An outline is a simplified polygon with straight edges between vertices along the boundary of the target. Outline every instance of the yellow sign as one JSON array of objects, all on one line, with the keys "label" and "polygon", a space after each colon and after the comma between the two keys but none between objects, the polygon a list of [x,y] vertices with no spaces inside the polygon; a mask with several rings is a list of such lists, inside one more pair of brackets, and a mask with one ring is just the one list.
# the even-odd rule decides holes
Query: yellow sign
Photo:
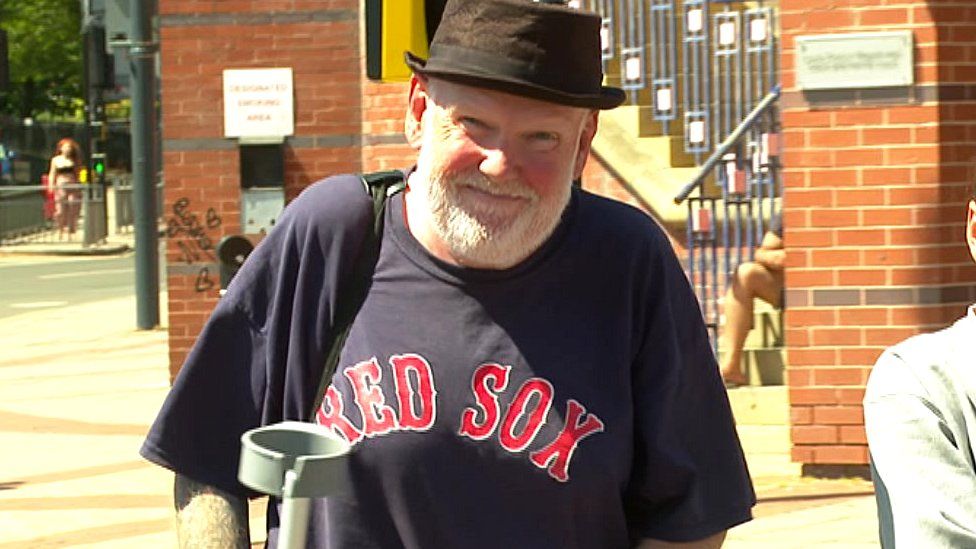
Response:
[{"label": "yellow sign", "polygon": [[371,79],[386,82],[404,82],[410,79],[411,72],[404,62],[403,55],[405,51],[410,51],[419,56],[426,58],[428,54],[428,42],[425,0],[366,0],[367,54],[367,76]]}]

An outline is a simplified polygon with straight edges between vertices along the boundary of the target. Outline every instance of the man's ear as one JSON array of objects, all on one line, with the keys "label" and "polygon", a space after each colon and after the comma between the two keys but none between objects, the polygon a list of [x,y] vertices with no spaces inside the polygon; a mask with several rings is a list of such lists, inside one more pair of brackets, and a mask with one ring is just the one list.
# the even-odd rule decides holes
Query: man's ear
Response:
[{"label": "man's ear", "polygon": [[579,179],[582,175],[583,171],[591,150],[592,141],[598,129],[599,110],[591,110],[586,115],[583,129],[581,133],[577,155],[575,161],[573,176],[574,180]]},{"label": "man's ear", "polygon": [[970,251],[970,253],[974,261],[976,261],[976,199],[971,199],[968,204],[966,227],[966,241]]},{"label": "man's ear", "polygon": [[426,81],[414,74],[411,78],[407,107],[405,115],[405,134],[408,144],[415,149],[419,149],[421,145],[422,131],[422,123],[423,115],[427,108],[428,104],[428,100],[427,85]]}]

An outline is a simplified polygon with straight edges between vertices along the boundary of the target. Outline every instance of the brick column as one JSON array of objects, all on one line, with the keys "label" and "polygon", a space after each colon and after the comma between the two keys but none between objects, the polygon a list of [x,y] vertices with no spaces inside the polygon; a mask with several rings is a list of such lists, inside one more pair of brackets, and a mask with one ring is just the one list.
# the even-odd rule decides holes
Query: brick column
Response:
[{"label": "brick column", "polygon": [[[404,135],[404,124],[409,86],[404,83],[376,83],[363,78],[362,162],[365,172],[409,168],[414,162],[414,152],[406,143]],[[365,67],[361,73],[365,75]]]},{"label": "brick column", "polygon": [[[819,0],[781,0],[784,161],[784,218],[787,253],[785,333],[792,416],[793,459],[814,471],[866,465],[868,458],[860,403],[871,366],[884,348],[918,332],[939,329],[964,313],[965,305],[974,300],[974,271],[962,243],[963,204],[973,156],[972,136],[976,126],[976,48],[976,8],[964,0],[911,1],[879,3],[850,0],[832,3],[828,10]],[[802,92],[795,85],[794,60],[795,38],[802,35],[911,29],[914,37],[915,84],[910,87]]]},{"label": "brick column", "polygon": [[291,67],[294,75],[295,135],[285,140],[285,190],[288,200],[310,183],[326,175],[360,171],[361,91],[359,2],[355,0],[292,0],[280,2],[200,2],[192,0],[159,0],[161,61],[164,197],[161,212],[169,228],[166,253],[170,344],[170,373],[174,376],[218,298],[219,276],[213,248],[224,235],[240,233],[241,191],[237,142],[223,137],[222,73],[223,69]]}]

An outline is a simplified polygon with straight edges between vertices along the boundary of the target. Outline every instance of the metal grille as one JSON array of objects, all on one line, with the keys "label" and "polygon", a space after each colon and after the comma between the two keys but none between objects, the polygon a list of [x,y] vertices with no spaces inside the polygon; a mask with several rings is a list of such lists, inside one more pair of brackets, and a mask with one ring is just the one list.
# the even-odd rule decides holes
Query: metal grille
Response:
[{"label": "metal grille", "polygon": [[669,133],[669,122],[677,119],[677,103],[678,98],[676,53],[678,49],[678,41],[676,33],[675,0],[650,0],[650,37],[652,48],[651,55],[651,81],[653,112],[653,119],[663,123],[663,133]]},{"label": "metal grille", "polygon": [[711,103],[709,86],[710,76],[708,10],[708,3],[704,0],[684,0],[682,23],[683,30],[682,41],[683,76],[684,138],[685,152],[693,153],[697,162],[701,162],[701,156],[711,148],[710,134],[711,134],[709,108]]},{"label": "metal grille", "polygon": [[609,83],[627,90],[631,104],[650,107],[651,118],[659,123],[663,135],[683,135],[683,147],[700,168],[699,173],[675,198],[687,207],[688,273],[702,305],[703,314],[716,344],[719,324],[719,302],[735,269],[744,261],[751,260],[771,218],[778,213],[781,182],[779,177],[780,131],[776,102],[779,98],[775,1],[759,0],[746,4],[724,0],[569,0],[567,6],[599,13],[601,20],[602,61]]},{"label": "metal grille", "polygon": [[[621,46],[620,55],[621,87],[625,90],[633,92],[644,89],[646,85],[646,68],[647,64],[646,51],[652,46],[646,35],[644,0],[620,0],[622,4],[619,22],[619,33]],[[637,98],[636,93],[630,93],[631,102],[636,102]]]}]

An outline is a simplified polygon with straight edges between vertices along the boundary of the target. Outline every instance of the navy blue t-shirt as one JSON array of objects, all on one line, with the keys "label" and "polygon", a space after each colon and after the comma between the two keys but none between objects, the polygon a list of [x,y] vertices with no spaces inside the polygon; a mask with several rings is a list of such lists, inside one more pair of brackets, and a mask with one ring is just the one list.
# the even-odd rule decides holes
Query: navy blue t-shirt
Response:
[{"label": "navy blue t-shirt", "polygon": [[[680,541],[699,539],[749,519],[754,495],[696,299],[663,232],[648,216],[628,206],[576,190],[554,236],[525,262],[508,270],[476,270],[449,265],[432,257],[412,236],[404,223],[402,194],[390,198],[380,256],[368,296],[354,324],[316,420],[352,443],[350,492],[313,503],[308,546],[329,548],[626,547],[643,537]],[[313,400],[329,339],[336,298],[344,287],[371,217],[369,201],[357,176],[339,176],[313,185],[288,207],[275,228],[247,260],[199,338],[142,449],[143,456],[192,478],[234,493],[248,494],[236,479],[241,433],[258,425],[304,417]],[[277,515],[269,510],[269,546],[275,546]]]}]

